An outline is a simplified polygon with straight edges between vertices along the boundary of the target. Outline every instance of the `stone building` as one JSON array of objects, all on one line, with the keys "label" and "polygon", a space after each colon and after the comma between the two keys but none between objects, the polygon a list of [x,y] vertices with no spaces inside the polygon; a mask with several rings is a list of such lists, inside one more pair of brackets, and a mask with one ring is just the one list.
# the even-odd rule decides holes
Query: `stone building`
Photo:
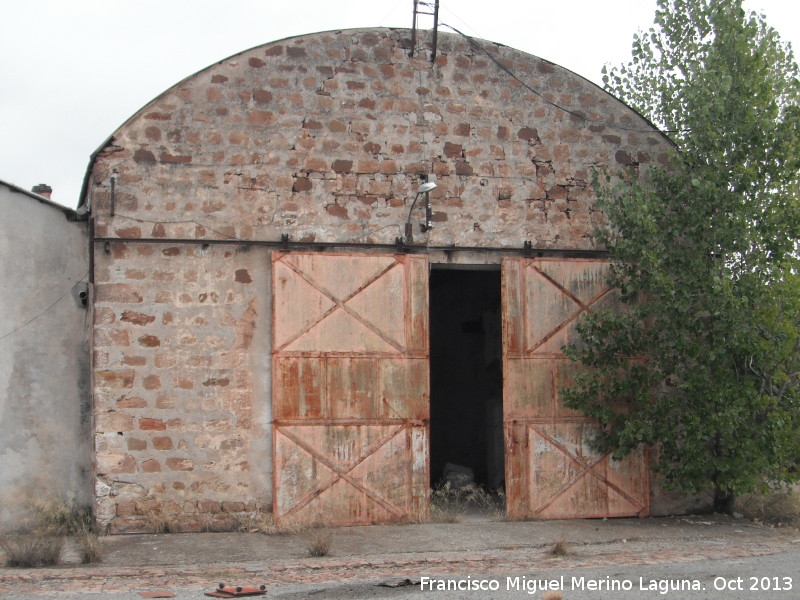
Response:
[{"label": "stone building", "polygon": [[601,220],[591,186],[593,168],[639,168],[665,162],[671,143],[641,116],[588,81],[548,61],[493,43],[440,33],[435,61],[426,50],[410,53],[410,31],[378,28],[318,33],[274,42],[237,54],[181,81],[135,114],[92,157],[80,203],[92,211],[92,375],[95,427],[95,505],[97,521],[113,533],[146,529],[153,514],[186,528],[227,527],[259,511],[272,512],[277,520],[349,524],[419,519],[428,511],[428,491],[449,464],[470,467],[478,484],[505,487],[511,519],[635,515],[670,510],[667,503],[650,489],[646,457],[638,454],[620,463],[592,453],[583,439],[593,424],[559,404],[558,389],[575,370],[560,352],[581,313],[614,301],[604,282],[604,255],[592,237]]}]

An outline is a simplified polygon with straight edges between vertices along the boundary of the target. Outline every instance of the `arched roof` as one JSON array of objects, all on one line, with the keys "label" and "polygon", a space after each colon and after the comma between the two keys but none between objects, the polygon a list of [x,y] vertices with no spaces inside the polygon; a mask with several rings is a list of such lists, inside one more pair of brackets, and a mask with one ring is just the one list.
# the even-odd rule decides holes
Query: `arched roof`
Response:
[{"label": "arched roof", "polygon": [[[433,178],[439,187],[431,194],[434,226],[423,239],[437,245],[504,246],[531,239],[536,247],[593,248],[591,233],[602,218],[595,210],[590,182],[592,168],[617,169],[666,160],[670,141],[635,111],[584,78],[543,59],[494,43],[440,32],[436,62],[430,63],[427,51],[409,56],[410,30],[377,28],[322,32],[275,41],[231,56],[177,83],[128,119],[92,157],[81,202],[90,202],[100,235],[184,238],[224,236],[242,240],[267,240],[288,233],[295,239],[325,242],[352,240],[385,244],[402,235],[409,210],[421,177]],[[112,177],[115,197],[111,207]]]}]

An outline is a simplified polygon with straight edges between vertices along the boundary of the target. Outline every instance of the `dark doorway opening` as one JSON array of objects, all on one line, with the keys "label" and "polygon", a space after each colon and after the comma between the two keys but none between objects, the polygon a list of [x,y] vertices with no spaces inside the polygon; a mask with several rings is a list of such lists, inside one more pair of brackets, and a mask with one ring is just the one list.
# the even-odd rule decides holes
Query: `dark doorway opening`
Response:
[{"label": "dark doorway opening", "polygon": [[504,482],[504,453],[502,411],[501,283],[499,270],[434,269],[430,278],[430,384],[431,388],[430,415],[430,462],[432,487],[439,487],[447,483],[465,483],[471,472],[474,484],[488,490],[502,489]]}]

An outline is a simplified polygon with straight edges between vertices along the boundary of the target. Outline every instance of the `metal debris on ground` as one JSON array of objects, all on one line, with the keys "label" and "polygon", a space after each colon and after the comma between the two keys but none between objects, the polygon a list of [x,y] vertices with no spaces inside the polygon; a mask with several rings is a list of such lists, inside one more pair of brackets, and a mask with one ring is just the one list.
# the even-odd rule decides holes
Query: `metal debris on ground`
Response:
[{"label": "metal debris on ground", "polygon": [[172,598],[176,597],[176,594],[170,591],[142,591],[138,594],[144,598],[152,599],[157,598]]},{"label": "metal debris on ground", "polygon": [[420,584],[420,580],[412,580],[406,577],[405,579],[393,581],[382,582],[376,585],[383,587],[396,588],[407,586],[416,585]]},{"label": "metal debris on ground", "polygon": [[265,595],[266,593],[266,586],[262,584],[258,587],[238,586],[229,586],[223,583],[219,583],[215,592],[206,592],[205,595],[210,597],[223,598],[230,598]]}]

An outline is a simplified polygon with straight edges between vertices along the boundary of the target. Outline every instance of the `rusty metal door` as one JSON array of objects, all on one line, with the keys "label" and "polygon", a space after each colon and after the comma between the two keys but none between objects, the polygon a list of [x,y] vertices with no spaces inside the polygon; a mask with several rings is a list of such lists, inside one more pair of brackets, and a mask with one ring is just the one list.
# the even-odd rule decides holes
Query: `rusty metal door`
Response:
[{"label": "rusty metal door", "polygon": [[510,258],[504,260],[502,273],[503,309],[504,404],[507,510],[509,517],[515,519],[535,518],[540,519],[581,518],[645,515],[649,512],[648,466],[644,453],[635,453],[620,461],[594,451],[587,442],[596,427],[595,422],[578,412],[566,408],[559,398],[558,389],[572,382],[577,366],[563,355],[561,347],[577,340],[575,326],[580,315],[602,306],[615,306],[617,295],[605,283],[606,261],[586,259],[536,259]]},{"label": "rusty metal door", "polygon": [[429,478],[428,443],[429,395],[428,296],[428,264],[425,256],[282,252],[273,254],[273,388],[274,516],[279,523],[347,525],[417,520],[427,514]]}]

